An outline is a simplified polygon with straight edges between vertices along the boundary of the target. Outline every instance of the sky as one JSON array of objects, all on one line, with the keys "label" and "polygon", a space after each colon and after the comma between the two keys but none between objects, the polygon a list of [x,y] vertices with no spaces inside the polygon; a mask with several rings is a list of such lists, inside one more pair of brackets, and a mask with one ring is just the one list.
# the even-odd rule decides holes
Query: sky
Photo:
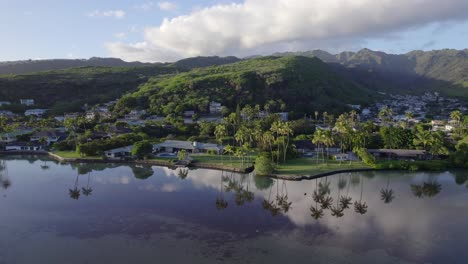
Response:
[{"label": "sky", "polygon": [[332,53],[344,51],[355,51],[364,48],[398,54],[416,50],[428,50],[449,48],[458,49],[468,49],[468,0],[251,0],[172,0],[168,1],[122,0],[0,0],[0,61],[37,59],[107,57],[117,57],[129,61],[166,62],[194,56],[232,55],[242,57],[253,55],[266,55],[276,52],[322,49]]}]

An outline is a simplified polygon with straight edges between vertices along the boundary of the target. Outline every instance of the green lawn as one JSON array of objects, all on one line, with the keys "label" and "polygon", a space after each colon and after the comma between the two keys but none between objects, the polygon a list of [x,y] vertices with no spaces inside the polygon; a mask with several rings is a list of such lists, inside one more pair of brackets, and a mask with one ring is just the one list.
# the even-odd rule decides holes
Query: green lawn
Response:
[{"label": "green lawn", "polygon": [[219,155],[198,154],[190,155],[190,156],[193,160],[193,163],[196,163],[210,165],[224,165],[228,167],[239,168],[243,168],[250,167],[252,163],[255,159],[255,156],[249,156],[246,158],[244,158],[244,163],[243,165],[241,159],[236,157],[224,155],[223,156]]},{"label": "green lawn", "polygon": [[54,151],[53,153],[63,158],[76,159],[102,159],[102,157],[98,156],[89,156],[91,157],[85,156],[81,156],[74,151]]},{"label": "green lawn", "polygon": [[327,172],[338,170],[352,169],[371,168],[360,161],[353,161],[350,165],[350,161],[344,161],[340,163],[339,161],[328,160],[328,162],[324,163],[320,159],[317,164],[317,160],[313,158],[296,158],[298,159],[289,160],[284,163],[279,165],[274,173],[285,175],[314,175]]}]

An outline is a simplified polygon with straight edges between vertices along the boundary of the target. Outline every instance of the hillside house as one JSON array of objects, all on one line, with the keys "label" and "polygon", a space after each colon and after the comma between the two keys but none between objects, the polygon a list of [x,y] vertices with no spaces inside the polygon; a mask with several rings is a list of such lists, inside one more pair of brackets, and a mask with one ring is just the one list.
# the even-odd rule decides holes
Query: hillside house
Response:
[{"label": "hillside house", "polygon": [[22,105],[31,106],[35,104],[35,100],[33,99],[20,99],[20,104]]},{"label": "hillside house", "polygon": [[31,116],[42,117],[47,111],[47,109],[28,109],[30,110],[26,110],[24,114],[26,116]]},{"label": "hillside house", "polygon": [[8,133],[4,133],[0,135],[0,142],[3,143],[9,143],[17,141],[17,137],[29,134],[33,132],[33,130],[31,129],[22,129],[24,130],[19,130]]},{"label": "hillside house", "polygon": [[108,159],[115,160],[119,160],[132,157],[131,153],[133,149],[133,146],[125,146],[127,147],[123,147],[110,150],[104,152],[106,158]]},{"label": "hillside house", "polygon": [[210,101],[209,108],[209,112],[212,114],[220,114],[222,109],[222,104],[218,102],[212,101],[211,103]]},{"label": "hillside house", "polygon": [[30,137],[30,141],[33,142],[37,142],[41,140],[43,138],[45,139],[48,145],[61,141],[65,140],[67,136],[66,134],[61,132],[51,130],[49,131],[42,131],[35,133]]}]

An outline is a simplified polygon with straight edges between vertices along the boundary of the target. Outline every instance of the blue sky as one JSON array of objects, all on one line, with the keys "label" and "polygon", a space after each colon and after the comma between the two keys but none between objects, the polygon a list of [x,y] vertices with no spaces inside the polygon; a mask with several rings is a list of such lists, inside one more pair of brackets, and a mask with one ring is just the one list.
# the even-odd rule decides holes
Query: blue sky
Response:
[{"label": "blue sky", "polygon": [[[190,56],[203,55],[231,55],[244,56],[256,54],[267,54],[275,51],[324,49],[333,52],[345,50],[357,50],[363,47],[393,53],[402,53],[417,49],[426,50],[448,48],[463,49],[468,47],[468,5],[466,0],[446,0],[443,5],[439,0],[426,0],[424,5],[415,0],[395,0],[385,4],[377,4],[370,0],[316,0],[312,1],[298,0],[268,0],[222,1],[207,0],[165,1],[82,0],[78,1],[50,0],[35,1],[15,0],[0,0],[0,28],[1,36],[0,61],[26,59],[110,57],[120,57],[126,60],[159,61],[168,61]],[[392,15],[386,13],[402,9]]]}]

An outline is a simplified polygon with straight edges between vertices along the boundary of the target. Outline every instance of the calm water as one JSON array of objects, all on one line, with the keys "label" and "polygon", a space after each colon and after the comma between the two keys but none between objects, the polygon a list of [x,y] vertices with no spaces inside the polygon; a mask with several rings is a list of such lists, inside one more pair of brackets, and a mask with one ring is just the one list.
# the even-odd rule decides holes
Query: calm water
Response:
[{"label": "calm water", "polygon": [[[190,170],[186,176],[176,170],[160,167],[146,167],[94,164],[68,165],[32,157],[5,158],[1,160],[0,219],[0,263],[418,263],[468,263],[468,171],[436,173],[369,172],[337,175],[318,180],[298,182],[277,181],[210,170]],[[346,202],[346,196],[351,199],[348,209],[340,210],[340,205]]]}]

